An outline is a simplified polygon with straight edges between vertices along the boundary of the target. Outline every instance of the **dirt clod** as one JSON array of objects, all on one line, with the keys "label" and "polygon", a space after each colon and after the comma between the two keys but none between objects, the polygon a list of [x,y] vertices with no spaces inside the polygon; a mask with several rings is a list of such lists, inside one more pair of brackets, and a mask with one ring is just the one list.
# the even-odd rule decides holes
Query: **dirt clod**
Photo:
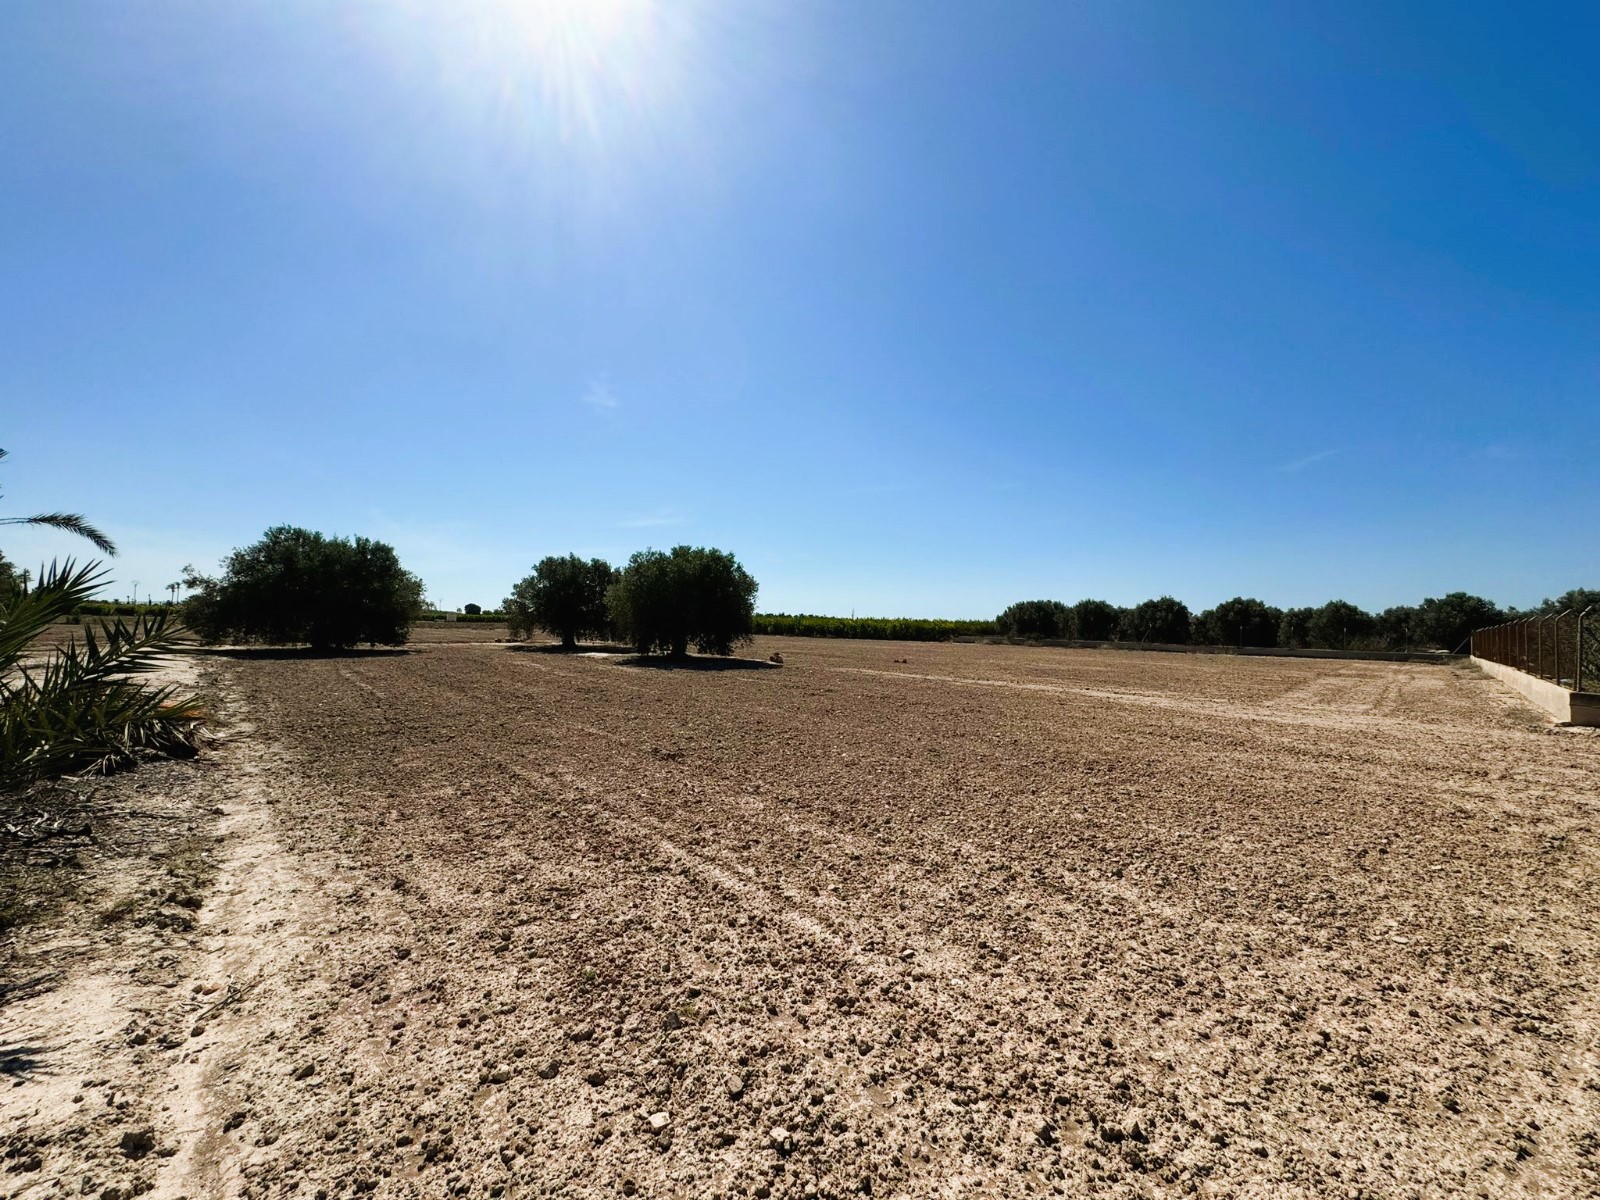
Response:
[{"label": "dirt clod", "polygon": [[154,1131],[148,1128],[126,1130],[120,1137],[119,1148],[125,1157],[136,1159],[142,1158],[152,1152],[156,1146],[156,1137]]}]

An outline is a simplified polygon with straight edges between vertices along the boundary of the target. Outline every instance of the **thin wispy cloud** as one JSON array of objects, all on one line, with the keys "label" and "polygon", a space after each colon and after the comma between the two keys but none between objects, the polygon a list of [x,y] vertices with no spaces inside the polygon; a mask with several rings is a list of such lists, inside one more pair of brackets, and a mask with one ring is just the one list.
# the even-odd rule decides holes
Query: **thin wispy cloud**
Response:
[{"label": "thin wispy cloud", "polygon": [[599,379],[590,381],[581,398],[581,403],[597,412],[613,412],[618,409],[620,402],[606,381]]},{"label": "thin wispy cloud", "polygon": [[1324,450],[1280,465],[1275,469],[1282,473],[1295,473],[1303,470],[1315,464],[1326,460],[1340,453],[1338,448]]}]

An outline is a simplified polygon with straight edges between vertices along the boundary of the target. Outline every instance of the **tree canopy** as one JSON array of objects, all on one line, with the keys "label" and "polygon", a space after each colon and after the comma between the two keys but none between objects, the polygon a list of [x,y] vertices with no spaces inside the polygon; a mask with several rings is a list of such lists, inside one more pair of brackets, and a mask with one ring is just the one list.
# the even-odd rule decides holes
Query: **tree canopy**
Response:
[{"label": "tree canopy", "polygon": [[1107,601],[1095,599],[1085,599],[1072,606],[1073,622],[1077,638],[1088,640],[1103,641],[1115,639],[1118,631],[1118,609]]},{"label": "tree canopy", "polygon": [[1416,606],[1398,605],[1384,610],[1375,617],[1375,635],[1385,650],[1399,651],[1410,649],[1418,644],[1414,632],[1417,610]]},{"label": "tree canopy", "polygon": [[1600,589],[1574,588],[1557,597],[1544,600],[1540,606],[1539,611],[1546,614],[1568,611],[1581,611],[1591,608],[1600,607]]},{"label": "tree canopy", "polygon": [[1170,596],[1164,596],[1156,599],[1144,601],[1130,610],[1125,620],[1123,635],[1131,640],[1154,643],[1183,644],[1189,643],[1191,631],[1191,613],[1185,604]]},{"label": "tree canopy", "polygon": [[1254,598],[1236,597],[1218,605],[1195,618],[1193,639],[1204,644],[1261,647],[1274,647],[1278,645],[1279,626],[1283,616],[1283,611]]},{"label": "tree canopy", "polygon": [[0,604],[8,601],[13,594],[22,591],[22,573],[0,552]]},{"label": "tree canopy", "polygon": [[994,624],[1002,635],[1013,637],[1050,639],[1075,637],[1075,625],[1072,609],[1059,601],[1047,600],[1032,600],[1014,603],[998,615]]},{"label": "tree canopy", "polygon": [[[1277,608],[1256,598],[1234,597],[1190,619],[1186,606],[1168,595],[1121,610],[1102,600],[1084,600],[1072,606],[1049,600],[1022,601],[1006,609],[995,622],[1002,634],[1045,637],[1051,621],[1059,619],[1072,632],[1056,635],[1096,641],[1116,638],[1138,642],[1194,643],[1203,645],[1358,650],[1459,650],[1475,630],[1514,618],[1485,598],[1458,591],[1414,606],[1396,605],[1376,616],[1345,600],[1332,600],[1318,607]],[[1600,606],[1600,589],[1573,588],[1556,598],[1545,600],[1535,612],[1546,615]]]},{"label": "tree canopy", "polygon": [[1375,622],[1371,614],[1344,600],[1332,600],[1313,611],[1307,622],[1308,644],[1315,648],[1342,650],[1356,648],[1375,634]]},{"label": "tree canopy", "polygon": [[635,553],[608,594],[608,611],[613,626],[644,654],[664,652],[679,658],[686,655],[691,644],[702,653],[727,655],[734,645],[748,639],[752,632],[757,583],[731,554],[720,550],[682,545],[667,552],[647,550]]},{"label": "tree canopy", "polygon": [[514,634],[519,635],[531,628],[539,628],[559,637],[564,646],[573,647],[579,639],[604,636],[610,632],[611,622],[607,607],[607,593],[616,581],[617,572],[610,564],[598,558],[585,561],[575,554],[548,556],[537,564],[532,573],[517,583],[502,605]]},{"label": "tree canopy", "polygon": [[1492,601],[1463,592],[1454,592],[1440,598],[1426,598],[1417,607],[1411,623],[1412,636],[1416,644],[1435,647],[1447,651],[1457,651],[1469,638],[1474,629],[1501,624],[1507,617]]},{"label": "tree canopy", "polygon": [[1309,607],[1292,607],[1284,610],[1279,626],[1278,637],[1278,646],[1286,648],[1306,648],[1309,644],[1309,625],[1310,619],[1315,610]]},{"label": "tree canopy", "polygon": [[184,622],[206,642],[236,641],[275,644],[307,644],[318,650],[342,649],[361,644],[403,645],[424,604],[422,581],[403,569],[392,546],[362,537],[342,538],[290,526],[269,529],[261,540],[226,557],[219,579],[188,572],[183,583],[197,591],[184,605]]}]

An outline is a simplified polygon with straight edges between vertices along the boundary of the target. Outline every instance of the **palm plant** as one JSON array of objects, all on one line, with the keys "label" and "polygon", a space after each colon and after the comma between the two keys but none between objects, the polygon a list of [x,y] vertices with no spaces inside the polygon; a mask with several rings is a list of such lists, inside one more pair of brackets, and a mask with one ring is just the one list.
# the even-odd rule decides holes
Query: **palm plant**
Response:
[{"label": "palm plant", "polygon": [[[76,534],[87,539],[103,552],[113,556],[117,554],[117,547],[105,534],[79,514],[56,512],[23,517],[0,517],[0,525],[23,525],[44,526]],[[0,448],[0,461],[7,457],[7,451]]]},{"label": "palm plant", "polygon": [[195,753],[202,713],[197,698],[180,694],[175,685],[154,686],[138,677],[159,666],[178,644],[183,629],[168,610],[150,611],[130,621],[118,618],[99,627],[82,626],[82,639],[40,655],[29,655],[29,647],[51,624],[70,615],[99,589],[108,573],[93,561],[80,567],[69,559],[64,565],[51,564],[35,587],[0,600],[0,791],[19,789],[37,780],[72,772],[106,772],[134,763],[142,752],[187,757]]}]

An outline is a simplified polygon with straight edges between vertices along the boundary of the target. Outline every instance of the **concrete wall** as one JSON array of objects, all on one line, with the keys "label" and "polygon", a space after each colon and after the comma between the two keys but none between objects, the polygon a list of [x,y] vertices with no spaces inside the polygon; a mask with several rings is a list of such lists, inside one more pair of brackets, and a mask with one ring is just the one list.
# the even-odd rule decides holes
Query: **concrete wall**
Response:
[{"label": "concrete wall", "polygon": [[1560,722],[1576,725],[1600,726],[1600,694],[1575,692],[1512,667],[1474,656],[1471,661],[1486,673],[1512,687],[1525,698]]}]

